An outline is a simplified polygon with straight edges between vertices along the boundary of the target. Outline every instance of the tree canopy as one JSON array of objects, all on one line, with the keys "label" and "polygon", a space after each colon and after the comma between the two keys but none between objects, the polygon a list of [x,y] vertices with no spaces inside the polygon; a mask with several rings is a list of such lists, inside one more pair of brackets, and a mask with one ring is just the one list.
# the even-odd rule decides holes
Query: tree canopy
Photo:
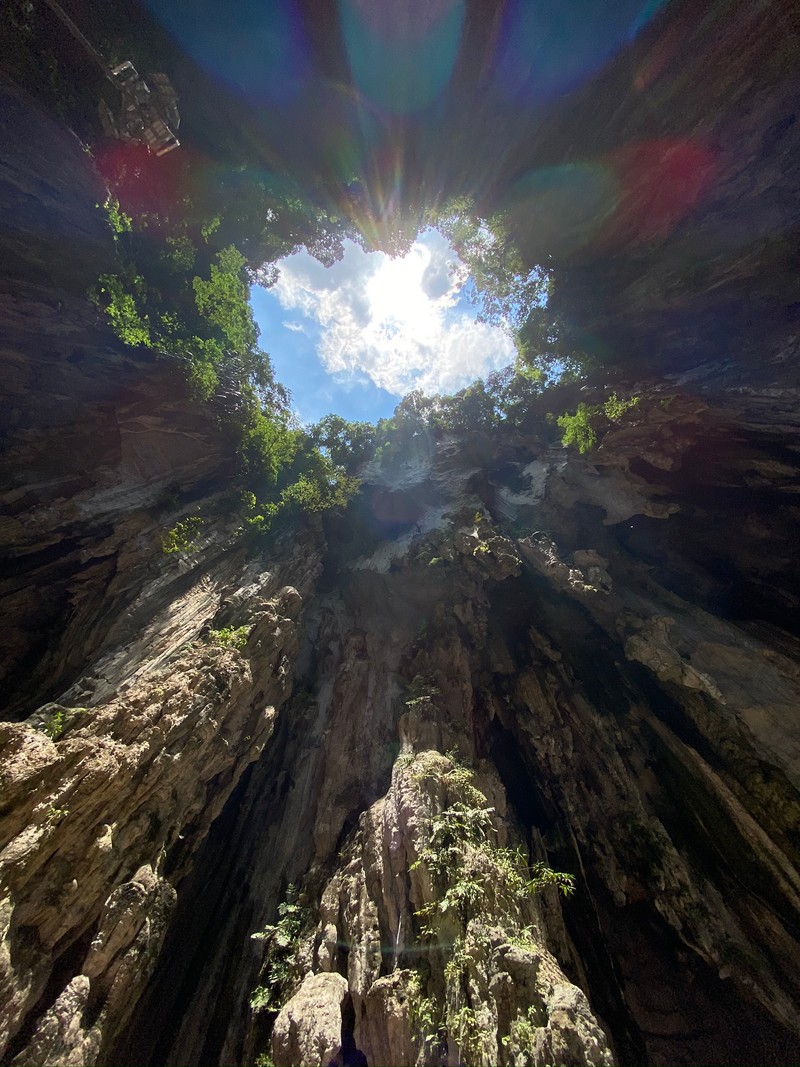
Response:
[{"label": "tree canopy", "polygon": [[[352,493],[358,467],[377,451],[382,460],[420,435],[480,430],[523,422],[532,399],[553,378],[582,372],[589,350],[558,304],[559,275],[551,262],[527,262],[517,240],[519,217],[501,209],[502,197],[464,195],[460,165],[443,166],[439,147],[425,141],[411,119],[403,119],[403,136],[395,121],[363,114],[348,94],[313,80],[291,105],[272,110],[255,105],[201,70],[145,8],[100,14],[93,29],[98,47],[111,59],[133,58],[141,70],[168,69],[187,105],[181,149],[159,159],[137,144],[102,144],[95,160],[112,193],[105,207],[117,251],[116,269],[98,277],[91,296],[124,343],[145,347],[184,369],[199,402],[211,405],[233,432],[247,490],[255,495],[255,514],[268,520],[273,511],[303,505],[308,511]],[[505,329],[516,339],[517,364],[449,397],[409,394],[392,417],[373,428],[332,415],[304,432],[294,423],[289,395],[276,380],[269,355],[262,350],[249,302],[251,284],[274,285],[280,259],[303,247],[327,267],[342,257],[346,239],[394,256],[404,254],[425,227],[434,225],[449,239],[461,262],[461,277],[482,321]],[[42,33],[53,56],[52,88],[67,100],[83,136],[91,128],[98,87],[72,55],[61,56],[47,14],[18,5],[20,35]],[[298,116],[304,116],[303,136],[296,136]],[[76,16],[86,5],[75,0]]]}]

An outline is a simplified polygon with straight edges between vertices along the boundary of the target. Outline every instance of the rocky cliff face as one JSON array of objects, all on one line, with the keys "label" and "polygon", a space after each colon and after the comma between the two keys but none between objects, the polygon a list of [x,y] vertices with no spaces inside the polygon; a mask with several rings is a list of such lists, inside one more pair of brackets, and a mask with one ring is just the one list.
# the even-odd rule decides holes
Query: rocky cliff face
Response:
[{"label": "rocky cliff face", "polygon": [[[393,469],[372,469],[353,512],[321,533],[310,531],[272,560],[231,560],[228,585],[204,575],[169,611],[191,622],[193,643],[165,661],[145,656],[118,696],[88,705],[50,739],[29,723],[8,726],[4,816],[9,1060],[21,1063],[251,1063],[268,1051],[275,1063],[440,1063],[789,1062],[797,1047],[797,735],[796,587],[788,581],[769,611],[766,590],[790,565],[793,476],[743,424],[738,393],[731,414],[679,388],[650,394],[587,460],[531,436],[416,443],[414,455]],[[553,885],[529,896],[537,860],[576,876],[575,896],[564,900]],[[216,647],[214,635],[225,627],[248,628],[242,649]],[[733,535],[728,501],[732,482],[744,503]]]},{"label": "rocky cliff face", "polygon": [[[215,421],[196,407],[167,367],[121,349],[97,322],[83,294],[111,252],[95,203],[105,197],[79,142],[5,86],[0,114],[9,125],[0,189],[7,228],[0,239],[8,267],[0,289],[4,364],[2,501],[5,714],[0,788],[0,1056],[10,1064],[560,1064],[791,1063],[800,1056],[800,951],[797,506],[800,427],[795,337],[770,326],[759,359],[693,348],[673,373],[626,385],[642,399],[587,457],[564,450],[535,411],[525,431],[436,440],[420,435],[397,465],[365,470],[363,490],[346,515],[296,529],[264,548],[244,542],[225,506],[229,464]],[[186,514],[204,518],[194,550],[163,554],[160,537]],[[572,875],[576,891],[565,896],[553,871]],[[711,316],[716,280],[709,275],[704,307]],[[618,319],[632,306],[619,284]]]},{"label": "rocky cliff face", "polygon": [[[57,121],[35,109],[17,89],[0,83],[3,158],[0,179],[0,207],[5,221],[1,241],[4,266],[0,287],[4,387],[0,410],[3,440],[0,474],[3,490],[0,536],[4,557],[0,594],[4,614],[13,621],[0,657],[5,710],[18,717],[51,695],[60,694],[81,674],[83,683],[67,699],[83,705],[92,693],[109,695],[134,666],[131,659],[121,668],[100,655],[137,632],[152,652],[152,635],[146,632],[147,619],[185,592],[187,566],[174,566],[160,551],[161,536],[202,502],[218,514],[228,466],[225,440],[214,418],[190,402],[187,387],[173,370],[144,353],[121,347],[86,297],[101,271],[113,269],[113,240],[100,208],[107,195],[82,144]],[[176,615],[156,639],[165,650],[177,647],[187,637]],[[217,559],[225,534],[200,537],[201,557]]]},{"label": "rocky cliff face", "polygon": [[[419,443],[417,457],[393,471],[373,471],[355,515],[328,536],[328,560],[307,618],[307,649],[297,664],[303,680],[246,790],[229,810],[225,832],[210,835],[203,870],[218,871],[206,919],[188,945],[189,912],[118,1054],[129,1062],[154,1047],[157,1062],[251,1062],[270,1042],[275,1063],[330,1062],[606,1063],[609,1045],[619,1062],[789,1062],[797,1049],[797,913],[796,649],[789,628],[745,615],[756,529],[770,540],[765,567],[792,556],[752,497],[733,538],[727,507],[713,502],[733,478],[754,480],[768,460],[740,434],[732,451],[713,445],[725,432],[724,415],[684,392],[654,397],[588,461],[533,441]],[[519,900],[505,850],[516,848],[577,876],[578,890],[562,907],[555,889]],[[715,450],[715,461],[695,504],[670,489],[670,475],[703,479],[698,454]],[[655,433],[664,447],[649,479],[631,469]],[[299,901],[270,929],[290,882],[300,889]],[[777,470],[767,496],[793,493]],[[484,813],[486,826],[444,833]]]}]

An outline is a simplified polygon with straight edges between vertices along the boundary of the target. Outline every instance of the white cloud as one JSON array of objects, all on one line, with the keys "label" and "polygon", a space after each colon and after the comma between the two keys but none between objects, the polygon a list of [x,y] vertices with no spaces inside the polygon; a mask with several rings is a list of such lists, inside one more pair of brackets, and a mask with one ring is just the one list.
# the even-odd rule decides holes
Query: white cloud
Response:
[{"label": "white cloud", "polygon": [[393,260],[381,253],[366,254],[357,246],[347,241],[343,260],[327,269],[303,251],[281,261],[279,279],[273,290],[284,308],[296,310],[317,321],[322,331],[317,354],[326,370],[338,378],[367,376],[374,384],[400,397],[415,387],[429,393],[456,391],[492,370],[505,366],[514,359],[513,342],[500,330],[476,322],[472,312],[458,303],[464,270],[445,238],[431,230],[419,237],[406,257]]},{"label": "white cloud", "polygon": [[283,321],[281,324],[284,328],[292,332],[296,332],[305,334],[306,332],[305,327],[300,323],[289,321]]}]

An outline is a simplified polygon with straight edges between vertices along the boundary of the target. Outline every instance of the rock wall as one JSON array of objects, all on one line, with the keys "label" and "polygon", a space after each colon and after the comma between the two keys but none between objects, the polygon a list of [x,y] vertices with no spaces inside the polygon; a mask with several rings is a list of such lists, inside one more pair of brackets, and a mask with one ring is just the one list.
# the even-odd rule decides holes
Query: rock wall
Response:
[{"label": "rock wall", "polygon": [[[0,598],[6,626],[0,669],[3,684],[2,769],[0,773],[0,928],[0,1043],[4,1062],[97,1063],[145,989],[175,907],[175,889],[226,801],[271,736],[278,711],[292,688],[303,594],[282,579],[291,571],[305,594],[317,573],[318,536],[275,545],[268,558],[245,555],[229,508],[230,446],[213,413],[196,405],[173,368],[117,343],[85,296],[100,271],[113,268],[113,242],[100,207],[107,194],[85,149],[73,135],[5,81],[0,87],[4,150],[0,170],[4,272],[0,285],[0,340],[3,368],[0,534],[4,553]],[[176,523],[203,515],[194,546],[165,554],[161,539]]]},{"label": "rock wall", "polygon": [[[790,1062],[797,1049],[798,874],[796,587],[791,580],[794,479],[770,457],[763,424],[748,430],[739,407],[710,409],[701,396],[654,387],[587,459],[548,445],[548,432],[464,441],[415,439],[414,454],[395,468],[369,470],[361,496],[346,517],[277,548],[270,562],[234,548],[220,568],[193,567],[184,594],[152,618],[150,634],[169,633],[171,618],[190,630],[191,645],[169,654],[157,643],[143,658],[138,637],[114,661],[135,665],[117,695],[80,708],[64,700],[5,730],[3,886],[6,896],[6,1058],[15,1063],[251,1063],[268,1051],[276,1063],[559,1063]],[[562,898],[553,884],[529,895],[539,861],[576,877],[575,896]],[[747,503],[732,538],[727,489],[734,480]],[[788,576],[769,619],[758,612],[778,574]],[[220,647],[217,633],[244,627],[244,647]]]},{"label": "rock wall", "polygon": [[290,586],[268,595],[273,574],[267,574],[239,601],[237,621],[244,618],[248,637],[240,652],[203,641],[186,646],[163,670],[149,668],[147,680],[126,682],[119,697],[89,708],[58,708],[62,719],[49,718],[45,734],[29,725],[4,724],[1,742],[4,750],[2,843],[4,1044],[9,1059],[46,1064],[103,1062],[108,1042],[120,1028],[145,987],[160,950],[176,898],[174,887],[247,767],[260,756],[273,731],[277,712],[291,688],[301,596]]},{"label": "rock wall", "polygon": [[[0,541],[3,553],[0,599],[4,615],[12,621],[0,657],[4,713],[20,718],[83,677],[67,698],[78,705],[112,693],[154,638],[144,631],[151,617],[186,592],[188,571],[217,560],[231,533],[225,521],[198,539],[198,555],[179,564],[161,552],[161,538],[174,524],[199,510],[221,517],[226,476],[230,473],[229,446],[212,413],[193,403],[179,374],[147,353],[122,347],[86,297],[101,271],[114,269],[113,239],[100,207],[108,196],[84,147],[61,123],[37,110],[19,89],[0,81],[0,134],[4,148],[0,168],[0,207],[5,221],[0,240],[4,269],[0,284],[0,347],[3,363]],[[176,649],[190,632],[174,614],[172,625],[155,638],[165,651]],[[115,664],[111,652],[137,635],[146,639],[123,665]]]},{"label": "rock wall", "polygon": [[[706,43],[725,24],[767,43],[738,58],[760,68],[753,108],[736,127],[723,124],[715,190],[703,210],[717,237],[702,272],[690,273],[692,212],[667,233],[574,263],[569,299],[592,331],[657,366],[660,376],[616,386],[641,399],[585,458],[560,448],[541,411],[532,410],[524,431],[439,441],[420,436],[397,466],[371,468],[351,510],[258,548],[239,537],[225,497],[231,463],[214,418],[196,407],[170,368],[116,344],[85,300],[86,288],[111,260],[111,239],[95,206],[106,196],[79,141],[4,82],[0,110],[3,123],[0,325],[4,366],[0,600],[7,620],[1,663],[4,704],[0,790],[0,1058],[12,1064],[547,1064],[795,1063],[800,1056],[799,919],[797,461],[800,433],[791,243],[793,172],[774,167],[794,143],[785,62],[794,34],[769,52],[786,19],[764,27],[769,4],[718,4],[700,29]],[[205,517],[194,550],[164,555],[160,538],[180,519]],[[732,205],[757,228],[747,257],[719,237]],[[739,78],[722,49],[706,72],[726,109],[722,71]],[[743,297],[757,281],[760,296],[741,344],[729,327],[749,316]],[[558,411],[602,395],[565,390],[548,401]],[[736,164],[737,129],[750,145]]]}]

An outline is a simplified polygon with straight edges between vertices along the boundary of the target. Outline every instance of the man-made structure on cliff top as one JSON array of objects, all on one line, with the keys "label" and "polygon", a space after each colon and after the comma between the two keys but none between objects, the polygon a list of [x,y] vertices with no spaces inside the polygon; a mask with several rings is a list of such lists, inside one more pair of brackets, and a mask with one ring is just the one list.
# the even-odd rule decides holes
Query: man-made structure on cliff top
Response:
[{"label": "man-made structure on cliff top", "polygon": [[145,145],[158,156],[163,155],[179,147],[180,143],[174,131],[181,124],[177,103],[177,95],[166,74],[152,73],[148,75],[149,83],[140,76],[131,61],[127,60],[110,68],[74,22],[55,0],[45,0],[49,7],[84,48],[121,96],[121,102],[116,112],[102,99],[97,106],[104,131],[108,136]]},{"label": "man-made structure on cliff top", "polygon": [[[587,456],[561,449],[535,417],[519,433],[417,441],[416,453],[369,473],[353,509],[257,546],[236,535],[231,457],[213,411],[196,404],[166,362],[117,343],[85,298],[86,289],[114,260],[114,240],[97,205],[105,190],[76,137],[12,86],[0,81],[0,327],[2,363],[0,501],[3,718],[0,738],[0,1058],[11,1065],[397,1065],[563,1066],[800,1063],[800,594],[797,558],[800,488],[800,377],[794,235],[800,232],[795,40],[776,16],[797,5],[740,0],[720,27],[718,8],[682,3],[665,39],[676,59],[663,93],[638,96],[640,130],[681,117],[684,134],[730,145],[713,201],[687,216],[684,231],[595,257],[583,276],[605,277],[602,300],[624,345],[652,359],[639,404]],[[575,875],[575,895],[519,897],[517,852]],[[199,510],[205,523],[192,549],[164,555],[162,533]],[[577,144],[618,120],[619,96],[596,94]],[[708,104],[687,117],[684,55],[706,70]],[[738,301],[752,320],[749,349],[727,329]],[[706,58],[692,35],[695,18],[726,46]],[[693,269],[699,244],[715,255],[706,272]]]},{"label": "man-made structure on cliff top", "polygon": [[167,76],[161,72],[148,75],[150,85],[140,77],[130,60],[112,68],[110,73],[122,96],[122,104],[116,116],[102,99],[98,107],[103,128],[108,135],[121,139],[145,144],[157,155],[163,155],[178,147],[180,143],[170,127],[178,127],[180,120],[177,105],[177,95]]}]

